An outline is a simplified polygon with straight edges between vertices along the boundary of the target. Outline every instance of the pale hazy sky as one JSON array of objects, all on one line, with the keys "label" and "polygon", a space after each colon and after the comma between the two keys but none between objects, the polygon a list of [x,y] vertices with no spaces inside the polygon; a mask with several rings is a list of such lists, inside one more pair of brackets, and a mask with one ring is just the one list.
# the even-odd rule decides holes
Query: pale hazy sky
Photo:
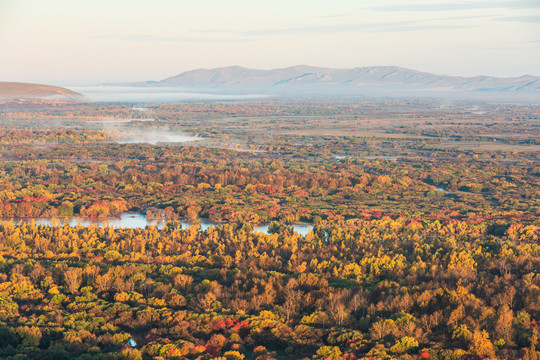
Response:
[{"label": "pale hazy sky", "polygon": [[59,84],[86,84],[116,81],[159,80],[187,70],[235,65],[265,69],[305,64],[317,66],[347,68],[376,65],[394,65],[442,74],[465,75],[519,76],[525,74],[540,75],[540,0],[473,0],[463,1],[441,0],[275,0],[268,1],[240,0],[0,0],[0,80],[39,82]]}]

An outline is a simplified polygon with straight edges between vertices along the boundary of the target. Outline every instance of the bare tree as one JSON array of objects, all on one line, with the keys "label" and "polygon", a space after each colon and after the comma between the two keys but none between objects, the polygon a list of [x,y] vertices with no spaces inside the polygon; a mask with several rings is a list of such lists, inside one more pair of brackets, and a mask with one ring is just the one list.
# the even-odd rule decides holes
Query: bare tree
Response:
[{"label": "bare tree", "polygon": [[64,272],[64,280],[66,285],[71,293],[74,294],[77,292],[81,284],[82,280],[82,269],[80,268],[71,268]]},{"label": "bare tree", "polygon": [[353,310],[356,316],[360,307],[362,310],[362,315],[365,315],[366,310],[368,303],[368,295],[366,290],[362,289],[359,290],[359,291],[354,294],[351,300],[352,311]]},{"label": "bare tree", "polygon": [[347,297],[349,293],[345,291],[341,291],[333,294],[329,294],[328,305],[328,310],[330,315],[335,322],[341,327],[349,315],[351,310],[346,306]]},{"label": "bare tree", "polygon": [[508,260],[504,259],[497,259],[495,262],[499,269],[500,275],[505,278],[509,276],[511,272],[511,265]]},{"label": "bare tree", "polygon": [[423,328],[426,332],[432,332],[434,328],[436,328],[441,323],[443,319],[442,312],[440,311],[436,311],[430,315],[426,314],[422,315],[420,319],[421,324]]},{"label": "bare tree", "polygon": [[291,315],[295,314],[298,310],[300,303],[301,298],[302,296],[302,292],[295,290],[288,290],[285,295],[286,297],[285,301],[282,306],[283,309],[286,316],[287,322],[290,320]]}]

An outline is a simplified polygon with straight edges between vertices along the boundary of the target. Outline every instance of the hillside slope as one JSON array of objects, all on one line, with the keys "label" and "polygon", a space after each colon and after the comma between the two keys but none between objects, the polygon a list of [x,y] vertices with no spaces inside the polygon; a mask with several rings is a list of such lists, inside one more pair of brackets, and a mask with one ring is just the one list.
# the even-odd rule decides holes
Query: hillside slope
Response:
[{"label": "hillside slope", "polygon": [[61,87],[40,84],[13,82],[0,82],[0,99],[4,100],[15,99],[37,99],[60,100],[75,100],[83,96],[80,93]]}]

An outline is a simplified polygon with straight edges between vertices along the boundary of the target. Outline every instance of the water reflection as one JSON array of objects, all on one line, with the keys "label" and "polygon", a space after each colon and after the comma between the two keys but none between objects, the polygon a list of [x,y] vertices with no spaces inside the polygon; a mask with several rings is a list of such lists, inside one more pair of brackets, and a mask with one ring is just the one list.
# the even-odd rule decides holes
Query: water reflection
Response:
[{"label": "water reflection", "polygon": [[335,155],[334,158],[339,161],[341,160],[348,159],[354,159],[355,157],[368,160],[381,160],[394,161],[398,161],[398,158],[393,156],[382,156],[384,155],[376,156],[362,156],[342,155]]},{"label": "water reflection", "polygon": [[[68,222],[69,226],[74,227],[79,225],[84,226],[92,226],[103,227],[143,229],[147,226],[155,226],[161,230],[167,222],[164,220],[148,220],[145,215],[139,214],[122,214],[119,218],[101,219],[93,219],[74,217],[67,218]],[[22,218],[13,220],[16,225],[22,222],[29,223],[34,220],[37,225],[42,225],[46,226],[53,225],[64,225],[66,218],[50,219],[52,218]],[[306,236],[309,231],[313,229],[313,225],[305,224],[294,224],[290,225],[295,232],[302,236]],[[200,231],[204,231],[211,227],[213,227],[224,224],[202,220],[196,224],[200,224]],[[255,231],[269,234],[269,224],[262,224],[254,227]],[[188,228],[193,224],[184,220],[180,220],[183,229]]]},{"label": "water reflection", "polygon": [[445,189],[446,188],[441,187],[437,187],[435,188],[437,191],[441,191],[445,193],[449,193],[450,192]]}]

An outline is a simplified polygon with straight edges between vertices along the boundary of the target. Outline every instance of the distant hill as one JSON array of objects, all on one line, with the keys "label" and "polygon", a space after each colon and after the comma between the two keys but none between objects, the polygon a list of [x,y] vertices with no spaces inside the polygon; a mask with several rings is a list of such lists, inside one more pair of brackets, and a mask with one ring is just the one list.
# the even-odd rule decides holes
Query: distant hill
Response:
[{"label": "distant hill", "polygon": [[238,66],[225,67],[213,69],[198,69],[184,72],[160,81],[150,81],[135,83],[114,84],[114,85],[156,87],[161,86],[197,89],[252,89],[274,91],[335,91],[348,93],[357,91],[406,92],[412,91],[423,92],[431,91],[442,92],[512,92],[540,94],[540,77],[527,75],[513,78],[500,78],[488,76],[463,77],[433,74],[394,66],[382,66],[362,67],[350,69],[340,69],[316,67],[300,65],[281,69],[265,70],[250,69]]},{"label": "distant hill", "polygon": [[59,100],[76,100],[84,95],[77,92],[61,87],[40,84],[13,82],[0,82],[0,99],[4,100],[11,99],[36,99]]}]

